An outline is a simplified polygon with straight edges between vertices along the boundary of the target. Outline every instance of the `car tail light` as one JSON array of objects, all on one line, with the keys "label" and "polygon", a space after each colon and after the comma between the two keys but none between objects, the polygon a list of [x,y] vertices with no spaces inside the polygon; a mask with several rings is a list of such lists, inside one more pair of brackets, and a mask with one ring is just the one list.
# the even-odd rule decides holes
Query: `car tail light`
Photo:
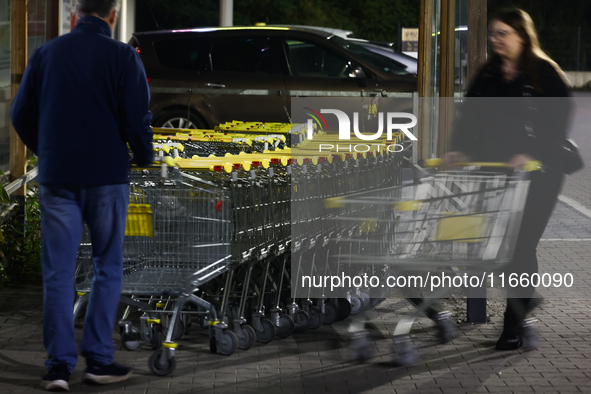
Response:
[{"label": "car tail light", "polygon": [[153,78],[147,77],[147,82],[150,83],[152,79]]}]

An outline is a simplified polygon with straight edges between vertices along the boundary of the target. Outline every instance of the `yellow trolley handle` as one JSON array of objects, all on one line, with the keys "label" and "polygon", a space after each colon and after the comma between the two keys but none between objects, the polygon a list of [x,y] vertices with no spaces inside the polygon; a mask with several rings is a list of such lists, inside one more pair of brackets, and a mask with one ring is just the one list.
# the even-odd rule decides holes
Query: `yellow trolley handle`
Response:
[{"label": "yellow trolley handle", "polygon": [[[458,162],[453,164],[460,167],[475,166],[480,167],[499,168],[507,168],[511,167],[506,163],[502,162]],[[537,171],[542,169],[542,163],[539,161],[530,161],[524,164],[524,170],[529,172],[532,171]],[[432,168],[439,167],[443,166],[443,160],[439,158],[433,159],[428,159],[424,161],[423,168]]]}]

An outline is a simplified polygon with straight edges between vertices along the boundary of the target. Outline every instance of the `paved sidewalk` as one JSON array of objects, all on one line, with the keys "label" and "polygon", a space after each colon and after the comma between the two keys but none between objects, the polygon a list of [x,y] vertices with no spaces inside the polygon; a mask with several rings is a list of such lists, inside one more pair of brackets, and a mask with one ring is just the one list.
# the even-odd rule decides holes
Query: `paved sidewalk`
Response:
[{"label": "paved sidewalk", "polygon": [[[117,360],[133,365],[134,375],[129,381],[104,387],[87,385],[81,382],[83,365],[79,365],[71,380],[71,392],[102,393],[341,393],[515,393],[524,392],[569,393],[588,392],[591,378],[591,318],[587,300],[551,298],[534,314],[539,320],[538,328],[542,338],[538,350],[529,352],[517,351],[496,352],[493,347],[502,326],[501,308],[492,309],[491,323],[476,325],[464,322],[459,324],[461,336],[447,345],[436,345],[434,324],[422,318],[414,326],[411,337],[421,352],[421,361],[413,367],[396,367],[390,363],[396,356],[391,335],[394,324],[402,314],[411,312],[405,301],[390,298],[368,314],[373,319],[371,349],[373,356],[366,364],[357,364],[349,346],[347,322],[341,322],[263,345],[258,343],[249,351],[239,351],[228,357],[209,354],[206,330],[198,330],[181,341],[176,371],[170,377],[155,377],[149,371],[146,363],[152,351],[145,346],[131,352],[120,349],[117,354]],[[0,300],[0,393],[39,393],[40,376],[44,373],[43,363],[45,355],[41,338],[41,310],[42,290],[38,282],[5,289]],[[591,252],[591,242],[578,242],[572,245],[543,242],[540,250],[541,264],[550,266],[557,260],[575,262],[587,259]]]}]

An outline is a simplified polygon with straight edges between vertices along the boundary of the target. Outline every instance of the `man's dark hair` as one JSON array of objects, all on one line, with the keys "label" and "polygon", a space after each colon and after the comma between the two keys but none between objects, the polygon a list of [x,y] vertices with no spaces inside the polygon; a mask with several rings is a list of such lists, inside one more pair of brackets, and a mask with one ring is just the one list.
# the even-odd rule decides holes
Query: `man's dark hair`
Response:
[{"label": "man's dark hair", "polygon": [[96,14],[102,18],[108,17],[111,11],[117,6],[118,0],[78,0],[78,9],[81,14],[85,15]]}]

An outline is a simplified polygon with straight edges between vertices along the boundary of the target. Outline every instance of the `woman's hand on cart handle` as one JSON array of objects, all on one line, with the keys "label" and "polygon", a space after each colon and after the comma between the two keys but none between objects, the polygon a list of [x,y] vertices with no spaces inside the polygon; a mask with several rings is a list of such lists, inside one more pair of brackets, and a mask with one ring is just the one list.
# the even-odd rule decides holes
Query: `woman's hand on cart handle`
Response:
[{"label": "woman's hand on cart handle", "polygon": [[[531,156],[527,154],[518,154],[511,157],[511,158],[507,163],[509,167],[519,170],[520,169],[525,169],[526,171],[530,171],[533,170],[529,167],[532,165],[528,163],[535,162],[537,161]],[[540,166],[541,168],[541,163]]]},{"label": "woman's hand on cart handle", "polygon": [[[455,169],[453,168],[457,167],[457,163],[469,161],[466,155],[462,152],[458,151],[450,151],[452,152],[447,152],[444,156],[442,160],[442,163],[437,165],[438,166],[442,164],[444,166],[450,169]],[[441,162],[441,159],[432,159],[435,160],[440,160]]]},{"label": "woman's hand on cart handle", "polygon": [[[522,169],[525,171],[536,171],[542,169],[542,163],[533,159],[531,156],[525,155],[515,155],[521,157],[516,158],[515,162],[471,162],[457,161],[447,165],[447,168],[452,168],[460,166],[471,166],[495,168],[509,168]],[[445,159],[429,159],[424,161],[423,167],[427,168],[441,167],[446,166]],[[523,160],[526,158],[530,158],[533,160]]]}]

